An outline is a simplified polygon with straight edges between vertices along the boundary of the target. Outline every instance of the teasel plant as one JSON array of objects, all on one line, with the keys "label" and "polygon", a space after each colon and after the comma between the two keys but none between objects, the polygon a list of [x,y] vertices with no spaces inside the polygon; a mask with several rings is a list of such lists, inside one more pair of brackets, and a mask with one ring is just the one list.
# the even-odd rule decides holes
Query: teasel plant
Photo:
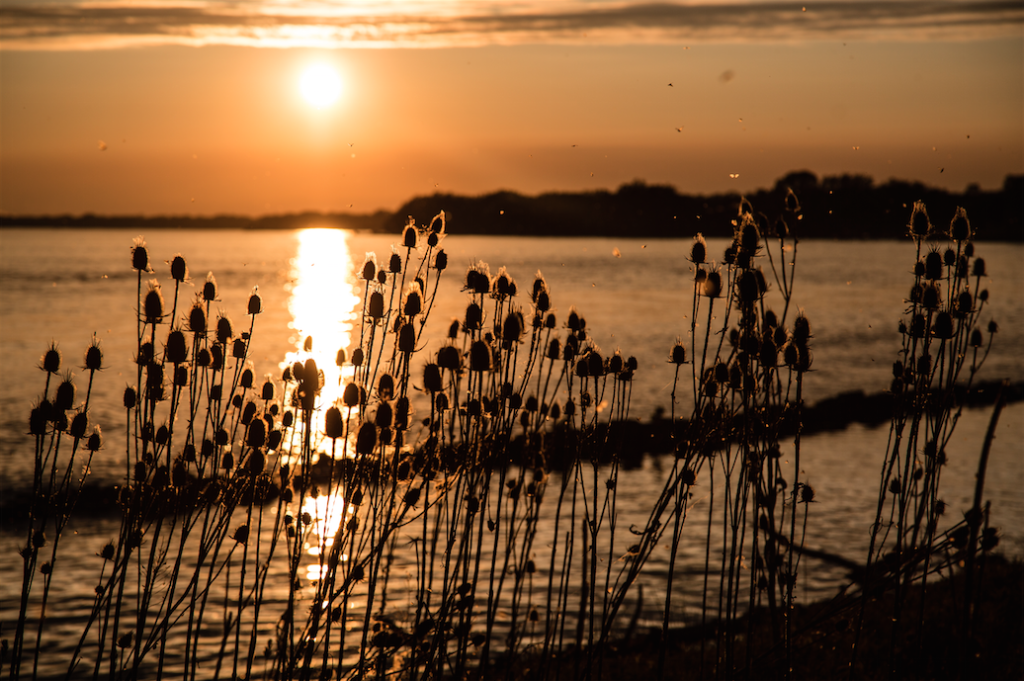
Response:
[{"label": "teasel plant", "polygon": [[[688,254],[694,274],[688,334],[672,347],[668,361],[674,367],[673,398],[674,463],[646,524],[627,553],[629,567],[614,592],[612,603],[618,608],[653,551],[668,532],[669,556],[661,636],[667,637],[673,618],[675,566],[686,520],[693,505],[700,475],[708,477],[705,552],[702,627],[713,613],[718,633],[713,673],[734,673],[737,642],[750,637],[736,629],[740,616],[766,599],[772,616],[775,645],[789,650],[789,615],[793,606],[798,556],[787,548],[803,543],[796,524],[798,504],[813,500],[813,489],[800,481],[799,434],[803,374],[811,367],[810,325],[802,313],[786,326],[792,302],[797,240],[788,224],[798,224],[802,214],[796,196],[788,195],[781,215],[773,223],[743,200],[735,224],[735,234],[719,265],[709,260],[706,241],[698,234]],[[676,420],[675,403],[681,368],[689,362],[694,408],[688,420]],[[781,466],[781,448],[786,424],[796,424],[793,473],[788,480]],[[765,300],[769,280],[760,263],[767,259],[783,310],[775,313]],[[721,564],[712,566],[716,516],[719,524]],[[744,664],[749,668],[754,651],[747,644]],[[700,675],[704,676],[705,651],[702,643]],[[664,673],[664,656],[658,662],[659,675]],[[614,630],[608,625],[603,636],[610,637]],[[716,486],[716,472],[725,482]],[[717,606],[708,603],[717,594]]]},{"label": "teasel plant", "polygon": [[[704,611],[720,622],[715,674],[733,673],[739,655],[741,614],[767,599],[776,624],[776,645],[786,645],[798,560],[798,503],[806,510],[814,492],[800,480],[798,429],[794,446],[795,472],[787,479],[780,464],[784,422],[799,422],[803,374],[811,368],[809,322],[801,315],[791,319],[796,240],[787,226],[800,220],[799,205],[792,195],[775,224],[741,203],[734,239],[719,265],[709,262],[702,237],[689,252],[694,274],[688,331],[671,350],[674,390],[689,382],[694,407],[687,422],[677,418],[673,399],[674,463],[643,527],[618,526],[620,458],[637,361],[619,349],[601,350],[579,309],[558,313],[542,273],[523,291],[509,270],[472,262],[464,276],[465,316],[449,322],[440,347],[426,354],[426,329],[448,261],[443,213],[421,226],[411,221],[387,259],[369,253],[357,273],[364,290],[354,347],[337,350],[341,397],[328,403],[310,339],[277,380],[259,374],[249,358],[263,299],[254,288],[241,331],[219,310],[217,280],[210,273],[190,304],[178,300],[190,274],[183,255],[169,261],[173,296],[168,306],[153,271],[144,241],[137,240],[130,257],[137,275],[136,384],[124,388],[125,482],[117,496],[122,523],[117,538],[102,548],[95,602],[68,670],[90,667],[94,678],[198,677],[213,659],[214,676],[252,677],[296,678],[347,677],[509,675],[518,653],[540,651],[539,677],[601,677],[606,653],[643,569],[667,537],[670,555],[663,615],[663,636],[675,622],[675,565],[701,478],[708,478]],[[62,426],[33,412],[39,446],[85,432],[83,424]],[[402,547],[413,547],[413,573],[399,585],[410,607],[396,614],[393,571]],[[41,516],[28,531],[27,563],[43,545]],[[168,636],[185,640],[182,662],[171,668]],[[59,355],[53,347],[43,360],[48,382],[59,373]],[[287,595],[266,601],[271,577],[287,580]],[[765,300],[770,280],[781,294],[782,312],[773,312]],[[85,356],[91,379],[101,357],[96,345]],[[721,542],[722,562],[712,567],[713,540]],[[40,454],[37,487],[45,485],[45,454]]]},{"label": "teasel plant", "polygon": [[[78,403],[74,375],[69,369],[61,373],[62,354],[55,343],[51,343],[41,358],[39,368],[46,374],[43,395],[30,413],[29,430],[34,442],[32,494],[28,518],[25,543],[19,551],[23,564],[18,620],[10,653],[10,678],[20,678],[30,617],[29,606],[37,569],[42,576],[43,584],[35,630],[31,674],[36,677],[46,622],[46,612],[62,534],[70,521],[90,468],[93,455],[103,446],[100,426],[89,427],[90,400],[94,377],[103,368],[103,354],[95,337],[85,352],[83,368],[89,375],[85,401]],[[59,382],[51,394],[51,382]]]},{"label": "teasel plant", "polygon": [[[994,533],[988,530],[982,503],[987,452],[1001,406],[998,402],[980,460],[974,504],[962,520],[941,531],[947,505],[941,495],[941,474],[948,460],[947,450],[964,407],[963,396],[969,392],[991,349],[999,325],[993,319],[983,324],[989,295],[983,283],[988,275],[984,259],[975,255],[974,230],[964,209],[958,207],[947,229],[933,225],[923,201],[914,203],[907,229],[914,246],[912,283],[899,324],[901,343],[890,388],[894,409],[880,479],[878,499],[866,564],[866,591],[893,591],[891,669],[896,670],[896,639],[910,626],[923,627],[924,598],[916,615],[906,610],[906,594],[915,582],[925,590],[930,576],[963,561],[968,565],[970,582],[978,549],[989,550],[998,542]],[[858,621],[857,640],[862,636],[863,610]],[[970,617],[964,623],[965,636],[970,630]],[[916,645],[924,645],[919,634]],[[858,653],[854,642],[853,661]]]}]

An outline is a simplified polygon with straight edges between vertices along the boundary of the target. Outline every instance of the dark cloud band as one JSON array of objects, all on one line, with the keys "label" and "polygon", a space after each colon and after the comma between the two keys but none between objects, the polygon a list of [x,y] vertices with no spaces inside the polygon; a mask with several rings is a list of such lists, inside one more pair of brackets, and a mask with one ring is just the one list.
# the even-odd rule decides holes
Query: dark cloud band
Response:
[{"label": "dark cloud band", "polygon": [[153,3],[141,8],[122,5],[8,5],[0,11],[0,41],[5,49],[90,49],[159,44],[208,45],[241,45],[261,47],[437,47],[555,43],[602,44],[673,44],[691,42],[802,42],[812,40],[973,40],[1001,36],[1019,36],[1024,22],[1024,6],[1017,0],[985,2],[899,1],[860,1],[808,3],[738,2],[692,5],[661,3],[627,3],[597,7],[580,2],[557,5],[559,9],[548,11],[549,4],[536,1],[509,5],[468,1],[444,12],[345,13],[322,11],[324,4],[288,5],[222,2],[197,4]]}]

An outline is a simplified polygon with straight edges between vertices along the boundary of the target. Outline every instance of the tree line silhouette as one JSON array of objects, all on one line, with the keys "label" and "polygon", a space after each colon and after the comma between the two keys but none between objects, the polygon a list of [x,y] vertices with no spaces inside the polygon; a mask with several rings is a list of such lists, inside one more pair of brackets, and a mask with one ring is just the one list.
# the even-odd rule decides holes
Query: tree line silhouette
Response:
[{"label": "tree line silhouette", "polygon": [[791,190],[799,201],[803,217],[800,225],[787,225],[802,238],[839,239],[895,239],[904,236],[913,200],[923,200],[934,217],[952,215],[958,206],[965,208],[971,220],[979,227],[978,240],[1020,242],[1024,237],[1024,175],[1008,175],[1000,190],[984,190],[972,184],[959,194],[913,182],[890,180],[878,186],[866,175],[846,174],[820,178],[810,171],[795,171],[777,180],[773,187],[745,194],[684,195],[670,185],[652,184],[639,180],[620,186],[616,191],[552,192],[530,197],[507,190],[474,197],[440,193],[411,199],[394,212],[380,211],[366,214],[309,212],[252,217],[231,215],[203,216],[107,216],[88,214],[77,216],[0,216],[0,226],[139,227],[187,227],[277,229],[334,226],[374,232],[399,233],[410,215],[434,215],[444,209],[450,229],[466,235],[688,237],[700,231],[707,237],[731,237],[739,203],[744,197],[758,207],[781,208]]}]

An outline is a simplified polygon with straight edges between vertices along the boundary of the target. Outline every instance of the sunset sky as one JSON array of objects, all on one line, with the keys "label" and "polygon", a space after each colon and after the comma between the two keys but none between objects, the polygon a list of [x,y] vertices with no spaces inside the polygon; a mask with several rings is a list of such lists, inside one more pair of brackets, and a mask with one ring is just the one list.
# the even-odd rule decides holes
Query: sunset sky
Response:
[{"label": "sunset sky", "polygon": [[[1004,2],[746,1],[662,3],[597,0],[282,0],[151,0],[147,2],[5,2],[0,10],[0,212],[19,214],[259,214],[292,212],[393,210],[412,196],[441,192],[476,194],[506,189],[532,194],[555,190],[613,189],[634,179],[671,184],[686,194],[770,187],[788,171],[806,169],[821,175],[853,173],[918,181],[959,191],[971,183],[998,189],[1006,175],[1024,173],[1024,6],[1017,0]],[[317,63],[336,73],[340,86],[336,101],[316,106],[301,91],[303,73]],[[312,97],[330,94],[314,83]]]}]

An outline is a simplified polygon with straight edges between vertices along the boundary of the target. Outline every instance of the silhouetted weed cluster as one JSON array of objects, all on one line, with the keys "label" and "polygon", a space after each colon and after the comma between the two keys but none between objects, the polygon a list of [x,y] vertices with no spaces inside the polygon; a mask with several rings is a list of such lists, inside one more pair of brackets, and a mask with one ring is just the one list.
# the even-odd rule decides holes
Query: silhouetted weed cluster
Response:
[{"label": "silhouetted weed cluster", "polygon": [[[425,331],[447,263],[444,214],[421,226],[411,221],[386,261],[370,254],[356,274],[363,290],[355,346],[337,351],[343,386],[336,402],[323,399],[324,373],[310,355],[313,339],[279,378],[260,377],[249,359],[263,300],[253,289],[241,327],[211,309],[219,294],[212,273],[191,301],[180,299],[189,271],[181,255],[170,260],[170,305],[140,237],[132,249],[131,265],[137,273],[136,379],[123,398],[125,431],[125,482],[117,489],[121,531],[100,553],[95,597],[68,668],[69,676],[101,678],[488,678],[513,673],[513,660],[532,655],[536,678],[603,678],[605,654],[628,626],[624,612],[641,574],[657,551],[668,552],[661,637],[670,639],[679,549],[687,542],[704,546],[702,641],[697,677],[749,674],[755,650],[748,612],[765,610],[782,675],[792,666],[794,592],[814,490],[801,478],[800,428],[791,442],[782,424],[801,423],[803,379],[813,366],[811,322],[793,306],[800,205],[792,192],[774,221],[743,201],[734,222],[734,238],[719,261],[713,261],[700,234],[692,240],[678,318],[690,320],[664,364],[672,374],[673,458],[643,526],[619,527],[620,441],[611,423],[629,418],[632,377],[643,368],[630,356],[598,348],[580,310],[557,319],[551,290],[540,273],[523,289],[508,271],[477,262],[464,273],[465,315],[448,323],[441,347],[425,357]],[[995,543],[978,498],[963,524],[939,533],[941,469],[958,412],[953,385],[973,378],[988,352],[995,327],[980,331],[985,263],[974,255],[967,215],[956,213],[945,250],[928,243],[936,231],[918,204],[909,225],[918,253],[892,390],[897,407],[885,456],[866,581],[839,608],[880,589],[894,589],[894,622],[912,620],[898,595],[965,556],[969,566]],[[50,630],[45,616],[60,542],[85,480],[75,474],[103,446],[99,428],[89,424],[91,386],[104,358],[96,342],[84,354],[90,384],[82,402],[55,346],[44,354],[45,389],[30,418],[36,461],[19,616],[8,656],[11,677],[34,676]],[[411,545],[414,578],[396,581],[391,569]],[[692,391],[694,410],[684,419],[674,411],[678,390]],[[707,521],[688,528],[699,481]],[[398,589],[414,607],[400,612],[387,596]],[[662,645],[656,672],[667,673]]]}]

